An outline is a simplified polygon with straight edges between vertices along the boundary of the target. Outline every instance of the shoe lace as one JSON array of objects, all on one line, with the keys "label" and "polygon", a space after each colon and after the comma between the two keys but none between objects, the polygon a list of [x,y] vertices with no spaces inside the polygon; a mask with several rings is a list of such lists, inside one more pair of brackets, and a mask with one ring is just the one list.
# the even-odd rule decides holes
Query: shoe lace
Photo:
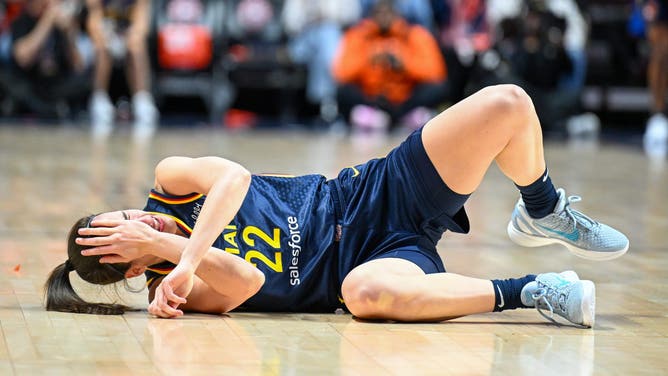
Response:
[{"label": "shoe lace", "polygon": [[571,208],[570,204],[582,201],[582,197],[574,195],[567,198],[567,202],[564,208],[564,212],[572,219],[573,223],[573,229],[574,231],[578,223],[580,223],[586,227],[591,229],[596,226],[598,226],[598,222],[578,211]]},{"label": "shoe lace", "polygon": [[[546,287],[541,287],[531,294],[534,301],[534,304],[539,314],[556,325],[563,325],[554,319],[555,308],[559,310],[556,312],[573,324],[579,327],[586,328],[586,326],[571,321],[567,316],[566,302],[568,295],[565,291],[557,291],[557,289]],[[542,309],[539,302],[544,304],[549,311],[549,315]]]},{"label": "shoe lace", "polygon": [[[560,324],[554,319],[554,308],[553,303],[556,303],[556,307],[562,312],[566,312],[565,303],[567,297],[565,293],[560,293],[555,289],[544,287],[540,287],[532,295],[537,311],[548,320],[558,325]],[[544,312],[539,303],[543,303],[549,310],[549,315]]]}]

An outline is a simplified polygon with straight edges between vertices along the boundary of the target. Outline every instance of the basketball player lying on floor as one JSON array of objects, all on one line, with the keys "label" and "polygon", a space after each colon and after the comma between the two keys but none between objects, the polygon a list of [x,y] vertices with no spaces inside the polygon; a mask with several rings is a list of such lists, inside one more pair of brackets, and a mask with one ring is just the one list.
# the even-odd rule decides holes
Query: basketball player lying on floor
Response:
[{"label": "basketball player lying on floor", "polygon": [[151,314],[167,318],[180,317],[184,311],[218,313],[234,310],[301,312],[332,312],[343,307],[359,318],[405,321],[439,321],[477,313],[534,307],[552,322],[554,313],[577,325],[592,327],[595,314],[595,287],[591,281],[580,280],[575,272],[547,273],[502,280],[484,280],[446,272],[435,246],[445,230],[468,233],[469,225],[463,204],[476,188],[493,160],[516,185],[521,195],[507,227],[510,238],[524,247],[560,243],[578,256],[595,260],[613,259],[627,252],[629,241],[623,234],[574,210],[570,205],[578,199],[553,186],[544,161],[541,130],[531,99],[517,85],[488,86],[441,113],[383,158],[341,170],[337,178],[329,180],[320,175],[285,177],[253,175],[236,163],[216,157],[190,158],[169,156],[155,168],[155,184],[144,210],[127,210],[103,213],[79,219],[69,233],[68,260],[54,269],[47,283],[47,310],[118,315],[128,308],[118,304],[91,304],[78,297],[69,281],[70,270],[92,284],[106,284],[147,273]]}]

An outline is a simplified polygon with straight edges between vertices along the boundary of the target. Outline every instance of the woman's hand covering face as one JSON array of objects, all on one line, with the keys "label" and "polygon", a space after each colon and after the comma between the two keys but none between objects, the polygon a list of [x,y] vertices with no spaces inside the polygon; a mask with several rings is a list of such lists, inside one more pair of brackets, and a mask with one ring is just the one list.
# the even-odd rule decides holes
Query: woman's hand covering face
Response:
[{"label": "woman's hand covering face", "polygon": [[92,236],[87,238],[77,238],[76,242],[80,245],[92,247],[81,252],[85,256],[99,255],[103,256],[100,260],[101,263],[128,263],[150,253],[151,248],[155,245],[155,242],[158,232],[147,224],[140,221],[131,220],[109,219],[96,219],[91,223],[91,227],[79,229],[78,234],[84,236]]}]

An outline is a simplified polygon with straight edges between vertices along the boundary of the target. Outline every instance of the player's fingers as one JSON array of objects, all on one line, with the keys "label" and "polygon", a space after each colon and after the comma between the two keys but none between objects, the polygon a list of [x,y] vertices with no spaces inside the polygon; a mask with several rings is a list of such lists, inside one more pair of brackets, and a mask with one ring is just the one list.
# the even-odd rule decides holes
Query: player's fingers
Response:
[{"label": "player's fingers", "polygon": [[117,249],[115,245],[104,245],[102,246],[98,246],[93,248],[89,248],[81,251],[82,256],[89,256],[104,255],[116,253]]},{"label": "player's fingers", "polygon": [[180,304],[184,304],[187,302],[185,298],[180,296],[176,294],[170,289],[170,291],[166,291],[165,294],[167,301],[176,303],[177,305]]},{"label": "player's fingers", "polygon": [[128,260],[124,257],[119,255],[113,254],[109,255],[107,255],[102,257],[99,259],[99,263],[106,263],[110,264],[117,263],[121,263],[128,262]]},{"label": "player's fingers", "polygon": [[111,227],[115,227],[125,222],[125,220],[119,219],[99,219],[95,218],[91,223],[89,228],[102,227],[110,228]]},{"label": "player's fingers", "polygon": [[164,292],[165,294],[165,298],[169,301],[175,302],[179,304],[184,304],[186,303],[186,299],[175,293],[170,281],[166,281],[169,283],[163,283],[165,284],[165,288]]},{"label": "player's fingers", "polygon": [[94,237],[101,237],[113,235],[116,231],[116,227],[97,227],[95,228],[81,228],[76,232],[81,236],[85,236],[91,239]]},{"label": "player's fingers", "polygon": [[164,312],[153,303],[151,303],[148,310],[150,314],[162,318],[169,318],[176,317],[166,312]]},{"label": "player's fingers", "polygon": [[177,309],[168,305],[168,306],[162,308],[162,313],[169,317],[178,317],[183,316],[183,311],[179,309]]},{"label": "player's fingers", "polygon": [[167,283],[166,284],[164,280],[162,284],[164,286],[162,290],[164,299],[160,301],[159,307],[164,311],[168,312],[172,312],[176,311],[174,308],[181,304],[186,304],[186,299],[177,295],[173,290],[171,284]]},{"label": "player's fingers", "polygon": [[84,236],[107,236],[112,234],[116,232],[116,228],[112,226],[108,227],[104,226],[106,227],[94,227],[82,228],[78,229],[78,234]]},{"label": "player's fingers", "polygon": [[152,306],[157,307],[164,303],[166,300],[164,295],[163,288],[164,281],[160,283],[160,284],[156,289],[155,291],[154,298],[151,304]]},{"label": "player's fingers", "polygon": [[169,303],[164,303],[154,300],[150,306],[150,312],[155,315],[161,317],[169,318],[174,317],[178,317],[183,315],[183,311],[171,306]]},{"label": "player's fingers", "polygon": [[113,244],[115,240],[112,236],[96,236],[95,237],[85,238],[76,238],[75,242],[80,245],[94,247]]}]

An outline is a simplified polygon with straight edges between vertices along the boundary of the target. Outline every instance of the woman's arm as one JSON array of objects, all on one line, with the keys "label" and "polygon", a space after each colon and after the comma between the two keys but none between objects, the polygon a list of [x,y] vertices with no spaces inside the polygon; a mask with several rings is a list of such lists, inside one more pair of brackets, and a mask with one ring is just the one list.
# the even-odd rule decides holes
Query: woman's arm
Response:
[{"label": "woman's arm", "polygon": [[[187,297],[187,303],[182,307],[186,310],[209,313],[224,313],[235,308],[257,293],[264,283],[265,277],[261,271],[243,259],[211,246],[205,254],[194,273],[200,278],[195,278],[193,289]],[[188,242],[187,238],[172,234],[160,233],[159,240],[151,253],[156,256],[177,264],[181,261],[182,252]],[[152,313],[162,317],[167,317],[161,314],[169,312],[156,311]],[[158,284],[154,282],[151,291],[153,293]],[[151,293],[149,301],[154,299]]]},{"label": "woman's arm", "polygon": [[194,284],[194,274],[204,256],[215,240],[234,217],[241,206],[251,182],[251,175],[247,170],[238,164],[222,158],[212,157],[193,158],[179,157],[169,157],[160,162],[155,168],[156,188],[170,194],[182,195],[194,192],[205,194],[206,198],[190,238],[186,243],[176,268],[164,278],[156,290],[155,297],[151,304],[152,309],[158,309],[164,312],[173,312],[178,305],[185,303],[184,297],[189,295]]},{"label": "woman's arm", "polygon": [[[164,318],[173,318],[181,316],[184,311],[191,312],[214,314],[220,314],[228,312],[237,307],[239,304],[232,303],[229,297],[220,294],[203,281],[197,275],[194,280],[193,288],[188,298],[187,302],[181,305],[180,310],[176,310],[176,314],[169,314],[156,310],[154,306],[149,305],[149,313]],[[153,300],[157,287],[163,278],[161,277],[149,288],[149,301]]]},{"label": "woman's arm", "polygon": [[156,188],[166,193],[174,195],[186,195],[194,192],[207,195],[189,240],[186,245],[179,263],[185,263],[195,269],[209,248],[234,217],[241,206],[250,185],[251,175],[247,170],[237,163],[222,158],[214,157],[190,158],[184,157],[170,157],[161,161],[155,168]]},{"label": "woman's arm", "polygon": [[[143,222],[111,219],[94,221],[95,226],[80,229],[79,234],[86,237],[77,238],[77,244],[90,247],[81,252],[83,256],[99,255],[101,263],[132,263],[126,276],[136,276],[144,273],[147,262],[145,256],[156,257],[159,261],[166,260],[178,265],[188,239],[178,235],[158,232]],[[183,308],[188,310],[211,313],[221,313],[226,312],[238,306],[256,293],[264,283],[264,274],[245,260],[216,248],[210,247],[196,270],[193,290],[187,297],[187,302]],[[179,316],[183,313],[175,309],[160,310],[150,307],[151,313],[164,317]],[[149,302],[153,300],[153,294],[158,284],[153,283]],[[151,259],[150,263],[157,262]]]}]

